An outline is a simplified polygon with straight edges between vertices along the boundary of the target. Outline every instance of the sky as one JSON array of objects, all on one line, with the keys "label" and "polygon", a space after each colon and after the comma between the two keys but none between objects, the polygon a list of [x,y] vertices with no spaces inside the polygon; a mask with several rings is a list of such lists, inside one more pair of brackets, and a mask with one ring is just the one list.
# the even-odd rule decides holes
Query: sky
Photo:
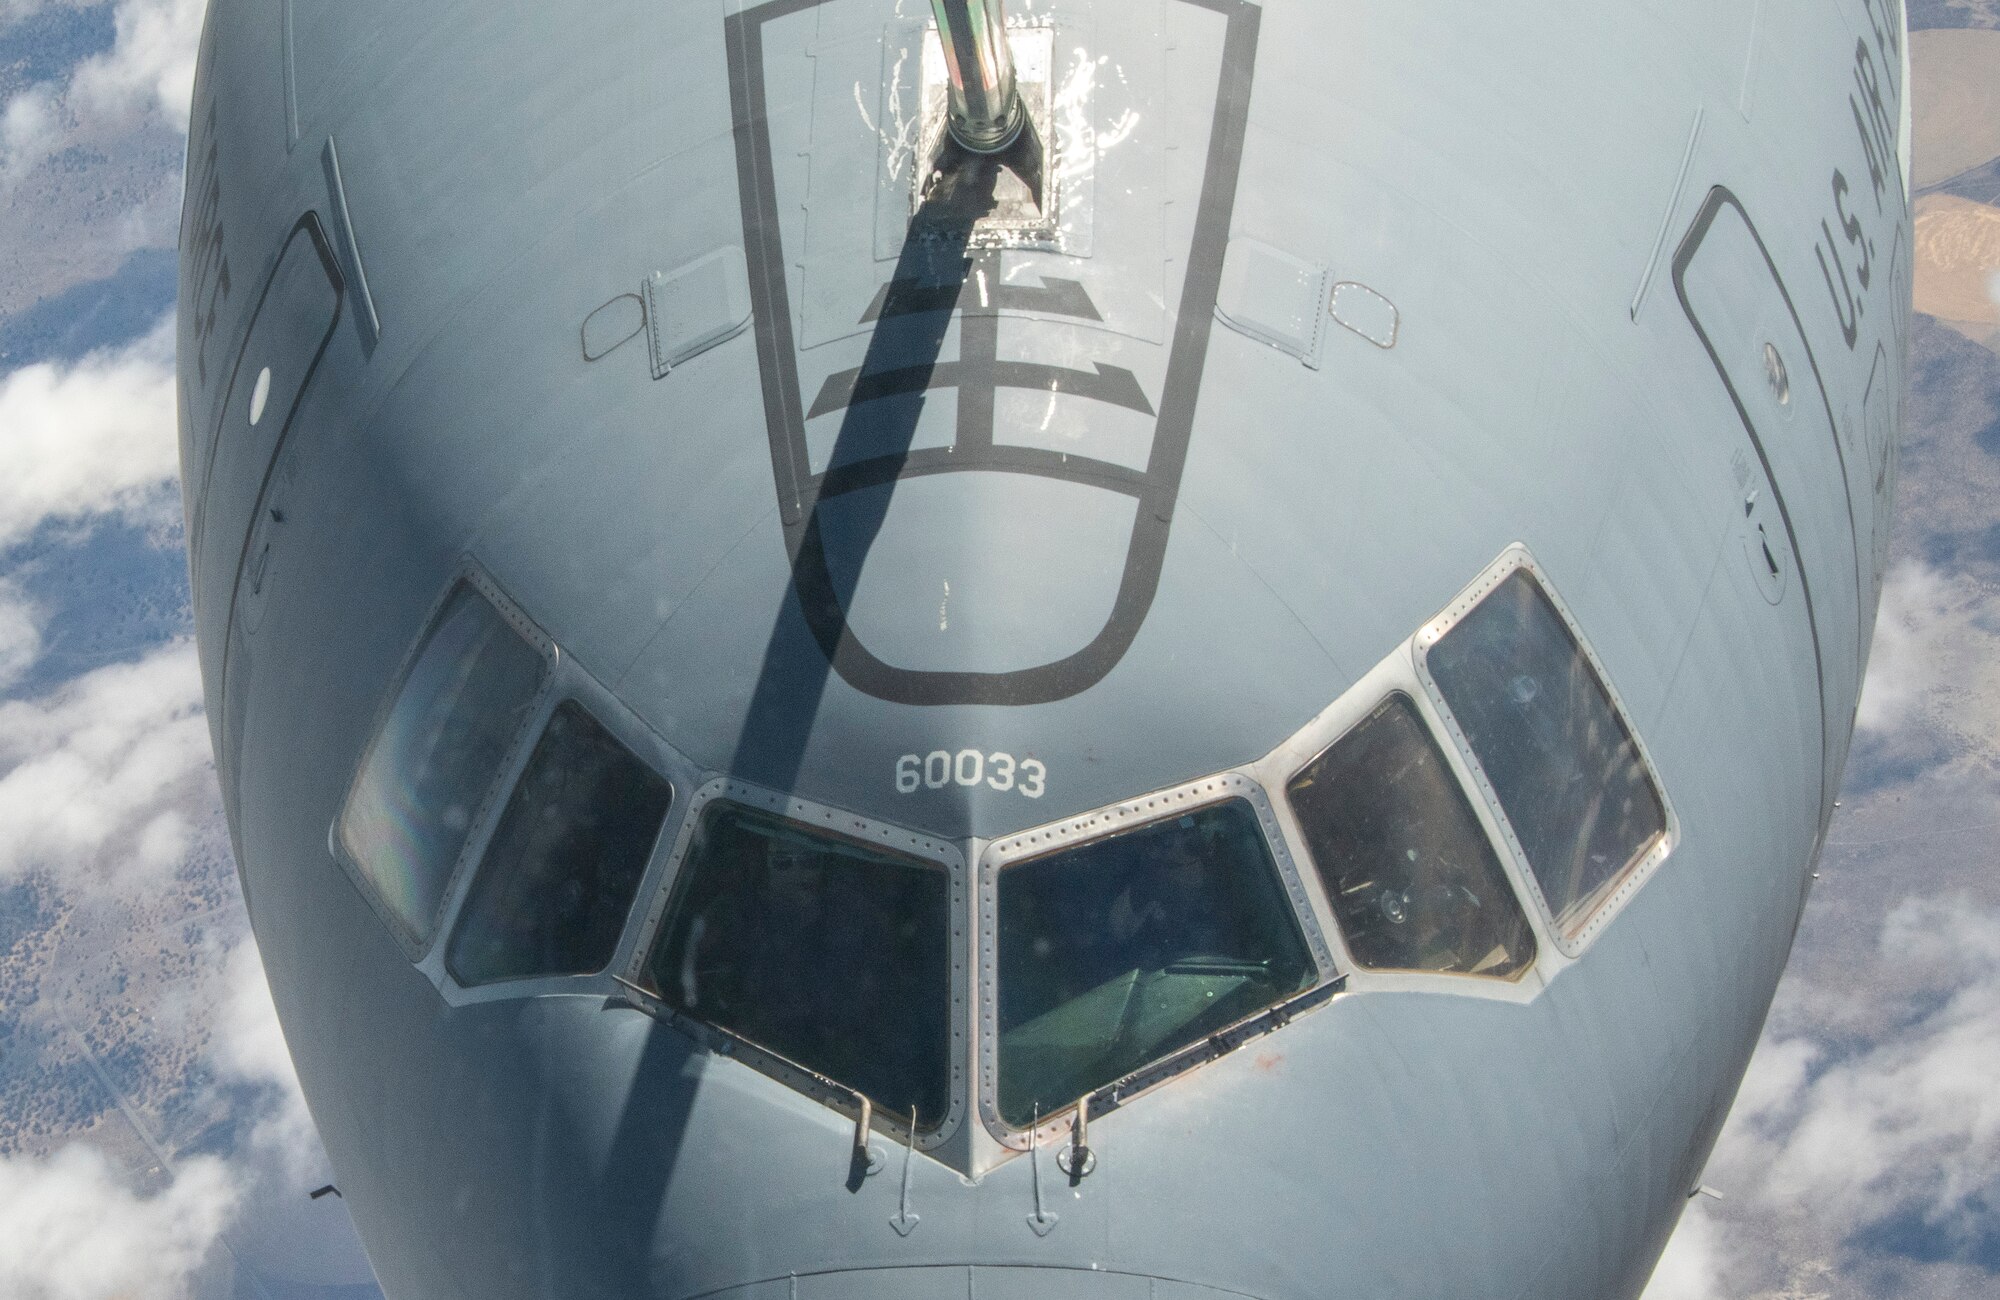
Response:
[{"label": "sky", "polygon": [[[174,243],[194,54],[205,0],[0,0],[0,1296],[15,1300],[369,1300],[377,1295],[338,1197],[306,1197],[330,1179],[286,1053],[236,887],[220,812],[187,607],[173,400]],[[1715,1157],[1656,1275],[1645,1300],[1817,1300],[1821,1297],[1989,1297],[2000,1293],[2000,879],[1991,845],[2000,827],[2000,206],[2000,166],[1926,177],[1925,139],[2000,155],[2000,2],[1912,0],[1917,55],[1920,282],[1892,556],[1852,762],[1790,968]],[[1925,123],[1926,95],[1961,115]]]}]

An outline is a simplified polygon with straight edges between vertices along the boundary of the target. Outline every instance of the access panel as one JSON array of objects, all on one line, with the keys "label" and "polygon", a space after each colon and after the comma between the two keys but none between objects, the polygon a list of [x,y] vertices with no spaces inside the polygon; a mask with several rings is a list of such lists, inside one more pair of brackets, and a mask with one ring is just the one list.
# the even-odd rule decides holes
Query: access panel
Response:
[{"label": "access panel", "polygon": [[1799,584],[1813,632],[1824,728],[1823,804],[1828,808],[1845,761],[1862,660],[1859,598],[1863,571],[1843,451],[1816,362],[1785,287],[1749,215],[1731,192],[1719,187],[1712,192],[1675,260],[1675,280],[1683,306],[1731,398],[1772,489],[1784,546],[1771,545],[1769,567],[1780,578],[1789,552],[1797,559]]},{"label": "access panel", "polygon": [[296,407],[334,329],[342,307],[342,282],[317,219],[308,214],[293,227],[263,288],[236,359],[201,460],[206,467],[201,490],[193,499],[190,545],[198,599],[217,583],[233,584],[258,498]]},{"label": "access panel", "polygon": [[342,313],[343,285],[318,221],[309,213],[294,225],[261,291],[198,461],[205,468],[199,492],[190,493],[189,546],[197,628],[205,645],[225,647],[219,663],[208,660],[207,697],[223,702],[213,716],[213,739],[223,773],[225,796],[233,808],[235,767],[247,702],[248,640],[259,618],[286,512],[272,497],[275,473],[298,408]]}]

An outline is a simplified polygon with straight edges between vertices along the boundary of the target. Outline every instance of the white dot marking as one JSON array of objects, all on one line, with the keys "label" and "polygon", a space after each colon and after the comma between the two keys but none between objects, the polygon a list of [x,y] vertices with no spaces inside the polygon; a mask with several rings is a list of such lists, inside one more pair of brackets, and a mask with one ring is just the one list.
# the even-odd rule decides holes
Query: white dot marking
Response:
[{"label": "white dot marking", "polygon": [[258,423],[263,413],[268,399],[271,381],[271,369],[267,366],[262,369],[258,375],[250,398],[249,421],[253,427]]}]

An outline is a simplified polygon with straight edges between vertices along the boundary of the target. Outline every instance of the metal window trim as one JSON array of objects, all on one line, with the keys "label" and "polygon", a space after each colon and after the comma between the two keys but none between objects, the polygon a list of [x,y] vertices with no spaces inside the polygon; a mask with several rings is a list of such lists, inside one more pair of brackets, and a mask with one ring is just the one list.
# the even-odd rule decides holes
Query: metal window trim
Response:
[{"label": "metal window trim", "polygon": [[[1550,958],[1562,961],[1539,908],[1522,902],[1533,882],[1524,860],[1512,852],[1494,806],[1478,794],[1474,777],[1459,746],[1452,742],[1418,674],[1407,638],[1314,718],[1249,768],[1271,793],[1279,822],[1300,859],[1313,867],[1303,874],[1321,927],[1338,950],[1351,991],[1422,989],[1517,1003],[1533,1000],[1551,977]],[[1533,936],[1536,952],[1518,973],[1505,977],[1453,972],[1367,967],[1354,958],[1287,793],[1292,778],[1344,738],[1389,698],[1399,694],[1409,699],[1495,855]]]},{"label": "metal window trim", "polygon": [[999,876],[1007,867],[1110,838],[1196,810],[1240,799],[1252,807],[1317,974],[1310,987],[1090,1092],[1093,1114],[1107,1111],[1219,1057],[1329,1000],[1345,983],[1335,958],[1264,784],[1245,770],[1232,769],[1132,799],[1123,800],[989,842],[980,855],[978,904],[979,1046],[979,1117],[987,1133],[1005,1149],[1018,1152],[1052,1141],[1069,1130],[1063,1118],[1074,1110],[1074,1103],[1051,1111],[1036,1128],[1014,1129],[1000,1116],[997,1103],[998,1033],[997,888]]},{"label": "metal window trim", "polygon": [[[671,834],[672,847],[642,891],[643,919],[631,936],[623,964],[610,967],[627,1001],[686,1035],[714,1055],[734,1059],[853,1119],[857,1112],[854,1089],[729,1030],[675,1010],[643,985],[644,964],[671,907],[687,853],[704,811],[713,803],[732,803],[767,812],[802,827],[923,859],[946,870],[947,908],[952,927],[946,946],[950,964],[948,1076],[949,1109],[937,1126],[916,1132],[916,1149],[931,1153],[954,1139],[964,1120],[968,1090],[970,1004],[968,869],[965,851],[955,842],[718,774],[696,787]],[[872,1102],[871,1127],[902,1143],[909,1140],[910,1125],[900,1116]]]},{"label": "metal window trim", "polygon": [[[1103,1114],[1286,1023],[1344,991],[1434,991],[1512,1002],[1531,1002],[1558,972],[1576,959],[1680,842],[1680,823],[1654,760],[1613,682],[1567,605],[1524,544],[1509,546],[1441,611],[1283,742],[1251,763],[985,843],[957,843],[724,776],[705,774],[559,647],[476,561],[466,556],[430,608],[380,705],[329,834],[329,852],[450,1006],[555,994],[598,993],[627,1002],[678,1029],[717,1056],[731,1057],[852,1119],[857,1112],[854,1090],[729,1031],[677,1012],[638,984],[644,960],[664,920],[694,829],[710,802],[734,801],[810,828],[922,858],[946,868],[952,917],[950,1109],[940,1124],[917,1135],[917,1148],[932,1153],[958,1138],[975,1074],[981,1127],[1009,1153],[1062,1136],[1071,1106],[1053,1112],[1035,1133],[1008,1128],[997,1112],[997,883],[1006,867],[1240,797],[1252,807],[1318,971],[1314,986],[1092,1092],[1092,1113]],[[1506,577],[1525,568],[1562,620],[1633,741],[1665,814],[1666,830],[1613,880],[1573,934],[1562,931],[1493,788],[1427,668],[1426,653]],[[1303,835],[1285,791],[1292,777],[1398,692],[1413,701],[1520,899],[1537,947],[1534,960],[1513,977],[1366,968],[1355,962],[1325,891]],[[565,700],[575,700],[669,784],[670,805],[611,960],[601,971],[461,986],[445,971],[443,954],[504,808],[553,712]],[[410,674],[461,583],[475,589],[546,661],[541,685],[477,811],[428,935],[418,944],[340,843],[340,821]],[[876,1107],[872,1126],[898,1141],[908,1140],[908,1123]],[[968,850],[977,860],[976,911]]]},{"label": "metal window trim", "polygon": [[[652,896],[676,841],[687,790],[701,784],[701,770],[676,750],[571,656],[561,655],[552,671],[550,685],[533,709],[528,728],[531,741],[516,745],[503,767],[501,787],[507,794],[485,806],[468,839],[468,851],[457,864],[438,927],[419,967],[449,1006],[457,1006],[551,994],[600,992],[610,997],[620,994],[615,975],[631,963],[641,902]],[[669,802],[608,962],[591,972],[524,976],[476,985],[462,985],[447,967],[446,952],[501,818],[556,710],[574,700],[639,761],[668,784]]]},{"label": "metal window trim", "polygon": [[[498,790],[511,787],[527,736],[538,734],[562,655],[554,642],[470,555],[462,556],[439,595],[435,597],[378,704],[363,746],[328,828],[327,850],[412,962],[421,962],[445,929],[446,916],[470,856],[483,849]],[[441,898],[422,933],[418,933],[385,902],[371,878],[347,851],[339,832],[362,776],[380,741],[385,726],[405,690],[410,674],[441,623],[442,616],[462,585],[476,591],[545,661],[540,684],[477,805],[466,840],[454,860]]]},{"label": "metal window trim", "polygon": [[[1649,747],[1608,671],[1555,585],[1524,543],[1516,542],[1506,548],[1438,614],[1422,626],[1409,642],[1412,664],[1433,712],[1502,832],[1504,844],[1521,869],[1516,873],[1556,950],[1572,961],[1580,957],[1598,935],[1624,908],[1682,840],[1679,817]],[[1603,886],[1578,925],[1565,929],[1546,896],[1498,795],[1428,667],[1428,652],[1508,576],[1524,570],[1562,621],[1634,745],[1644,771],[1663,810],[1664,828]]]}]

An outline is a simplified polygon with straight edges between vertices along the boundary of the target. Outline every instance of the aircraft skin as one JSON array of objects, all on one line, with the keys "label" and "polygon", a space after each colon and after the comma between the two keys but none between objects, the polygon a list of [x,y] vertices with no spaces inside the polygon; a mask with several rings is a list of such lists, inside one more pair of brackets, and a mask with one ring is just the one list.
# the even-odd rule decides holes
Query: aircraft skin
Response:
[{"label": "aircraft skin", "polygon": [[[1644,1287],[1728,1112],[1792,943],[1849,745],[1888,538],[1910,301],[1905,28],[1900,0],[1645,0],[1601,6],[1069,0],[1012,9],[1017,25],[1053,24],[1066,225],[1054,249],[971,249],[929,313],[931,354],[879,321],[937,250],[908,243],[908,102],[928,10],[872,0],[558,4],[213,0],[199,58],[181,248],[179,391],[194,611],[218,767],[248,907],[301,1083],[372,1264],[392,1300],[624,1297],[1635,1297]],[[1413,646],[1507,557],[1532,557],[1629,718],[1671,812],[1664,853],[1576,940],[1530,905],[1537,958],[1517,981],[1360,968],[1301,849],[1283,782],[1383,680],[1412,681]],[[1058,1172],[1066,1116],[1027,1154],[989,1115],[989,898],[974,867],[1017,834],[1174,789],[1244,790],[1257,781],[1323,976],[1295,1018],[1090,1120],[1088,1177]],[[386,921],[332,832],[374,731],[447,591],[470,574],[553,660],[540,710],[574,695],[674,786],[665,832],[606,973],[466,988]],[[737,1059],[625,988],[698,793],[725,777],[953,860],[953,1113],[917,1149],[878,1115],[881,1173],[852,1177],[853,1110]],[[662,367],[674,285],[721,286],[675,302],[743,330]]]}]

